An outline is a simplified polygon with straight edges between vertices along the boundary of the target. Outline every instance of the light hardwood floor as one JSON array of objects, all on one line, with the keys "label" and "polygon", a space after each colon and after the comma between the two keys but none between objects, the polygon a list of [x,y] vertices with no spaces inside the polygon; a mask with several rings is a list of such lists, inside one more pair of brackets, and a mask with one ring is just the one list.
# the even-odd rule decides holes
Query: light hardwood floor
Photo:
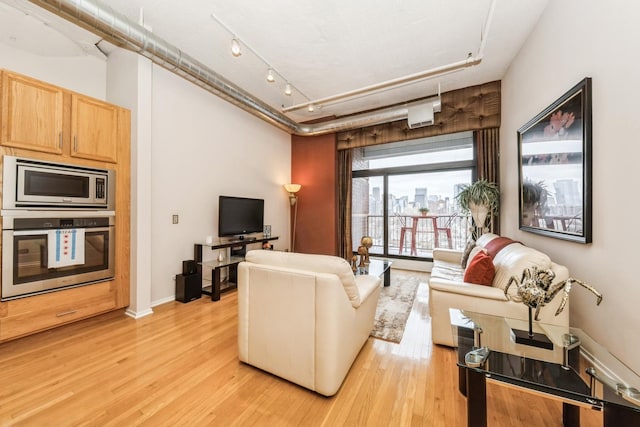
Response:
[{"label": "light hardwood floor", "polygon": [[[207,298],[185,304],[171,302],[154,308],[154,314],[138,320],[131,319],[118,311],[0,345],[0,425],[96,425],[129,426],[133,425],[166,426],[189,425],[242,426],[253,425],[280,426],[466,426],[466,400],[457,390],[457,373],[454,350],[431,344],[426,283],[421,283],[402,341],[396,344],[370,338],[357,358],[341,389],[333,398],[326,398],[239,362],[237,355],[237,296],[235,292],[224,294],[220,302],[213,303]],[[488,393],[489,426],[561,426],[561,404],[491,384]],[[583,425],[601,425],[601,414],[582,409]]]}]

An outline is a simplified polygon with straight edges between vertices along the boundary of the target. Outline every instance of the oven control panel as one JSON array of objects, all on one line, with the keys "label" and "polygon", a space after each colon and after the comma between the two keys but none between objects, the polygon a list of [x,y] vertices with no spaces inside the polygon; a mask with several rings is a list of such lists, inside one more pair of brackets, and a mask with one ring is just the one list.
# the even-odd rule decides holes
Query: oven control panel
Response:
[{"label": "oven control panel", "polygon": [[75,218],[71,219],[60,219],[60,226],[54,228],[84,228],[95,227],[108,226],[108,218]]},{"label": "oven control panel", "polygon": [[87,217],[85,218],[15,218],[13,226],[13,230],[27,230],[50,229],[92,228],[105,227],[113,225],[114,221],[113,217]]}]

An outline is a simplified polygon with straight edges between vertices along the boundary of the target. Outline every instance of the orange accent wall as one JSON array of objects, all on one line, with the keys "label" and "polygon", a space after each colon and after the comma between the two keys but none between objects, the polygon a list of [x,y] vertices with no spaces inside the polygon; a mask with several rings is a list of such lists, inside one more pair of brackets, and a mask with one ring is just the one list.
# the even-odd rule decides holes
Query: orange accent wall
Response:
[{"label": "orange accent wall", "polygon": [[321,136],[308,137],[292,136],[291,173],[291,182],[303,185],[298,193],[298,205],[295,244],[295,252],[319,254],[337,255],[338,251],[337,220],[337,142],[335,133]]}]

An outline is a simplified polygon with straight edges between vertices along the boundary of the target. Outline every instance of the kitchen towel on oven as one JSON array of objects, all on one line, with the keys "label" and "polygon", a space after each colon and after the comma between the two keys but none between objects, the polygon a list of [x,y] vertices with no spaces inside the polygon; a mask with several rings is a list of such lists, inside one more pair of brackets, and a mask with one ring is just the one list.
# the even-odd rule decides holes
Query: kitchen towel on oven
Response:
[{"label": "kitchen towel on oven", "polygon": [[48,268],[56,268],[85,263],[85,249],[84,245],[85,239],[85,229],[57,229],[48,231]]}]

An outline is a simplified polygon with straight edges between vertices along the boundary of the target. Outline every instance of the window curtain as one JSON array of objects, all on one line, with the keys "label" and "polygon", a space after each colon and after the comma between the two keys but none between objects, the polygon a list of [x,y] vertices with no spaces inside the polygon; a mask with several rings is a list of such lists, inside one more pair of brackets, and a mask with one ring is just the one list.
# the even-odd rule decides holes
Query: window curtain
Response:
[{"label": "window curtain", "polygon": [[[476,167],[478,179],[484,179],[495,184],[500,188],[499,175],[499,128],[490,128],[475,131],[476,147],[476,156],[477,162]],[[491,216],[491,231],[499,235],[499,216]]]},{"label": "window curtain", "polygon": [[435,114],[435,125],[410,130],[406,119],[337,133],[338,150],[342,150],[414,139],[482,129],[496,129],[500,128],[501,94],[501,81],[495,81],[484,84],[442,93],[441,98],[441,112]]},{"label": "window curtain", "polygon": [[352,151],[348,149],[338,151],[338,210],[338,234],[339,232],[338,240],[339,244],[338,255],[350,262],[353,253],[352,246],[351,216],[352,212],[352,176]]}]

